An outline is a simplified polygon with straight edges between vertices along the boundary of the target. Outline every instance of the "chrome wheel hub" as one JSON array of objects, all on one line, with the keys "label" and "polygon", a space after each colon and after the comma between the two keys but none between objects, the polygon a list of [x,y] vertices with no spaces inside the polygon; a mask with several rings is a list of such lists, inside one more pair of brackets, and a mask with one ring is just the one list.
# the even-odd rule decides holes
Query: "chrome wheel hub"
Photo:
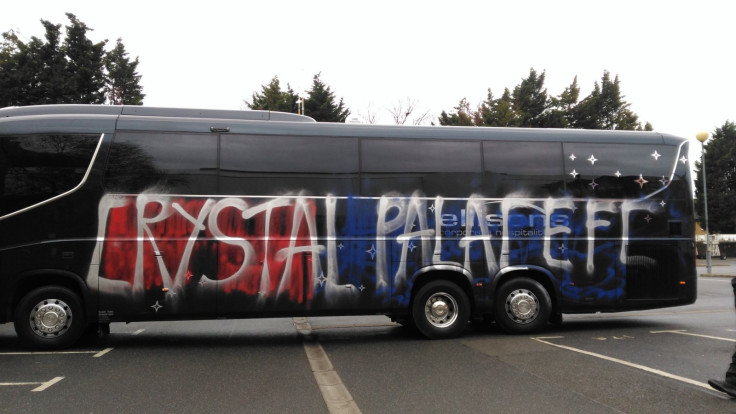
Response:
[{"label": "chrome wheel hub", "polygon": [[425,316],[428,322],[436,327],[443,328],[452,325],[456,320],[458,316],[457,311],[458,306],[456,300],[452,296],[442,292],[438,292],[430,296],[425,303]]},{"label": "chrome wheel hub", "polygon": [[52,335],[57,336],[62,334],[68,330],[72,315],[70,307],[63,301],[56,299],[49,299],[38,303],[31,311],[30,320],[31,327],[36,334],[42,337],[46,337]]},{"label": "chrome wheel hub", "polygon": [[518,289],[513,291],[508,295],[505,308],[508,315],[516,322],[524,324],[532,322],[536,318],[539,313],[539,309],[538,300],[534,293],[525,289]]}]

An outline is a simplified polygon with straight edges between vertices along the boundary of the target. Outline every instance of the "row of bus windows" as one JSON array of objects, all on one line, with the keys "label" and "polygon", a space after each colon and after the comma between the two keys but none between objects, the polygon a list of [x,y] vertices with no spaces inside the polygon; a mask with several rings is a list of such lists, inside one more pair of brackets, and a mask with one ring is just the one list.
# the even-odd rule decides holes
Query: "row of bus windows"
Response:
[{"label": "row of bus windows", "polygon": [[[113,192],[136,193],[146,190],[183,194],[267,195],[296,193],[377,196],[388,194],[411,194],[417,191],[430,196],[467,197],[474,194],[490,197],[522,196],[527,197],[565,196],[610,198],[635,197],[658,190],[663,186],[655,180],[671,172],[676,148],[606,144],[504,141],[479,141],[281,136],[190,134],[122,132],[116,135],[109,159],[106,187]],[[649,153],[656,150],[663,161],[651,158]],[[640,177],[649,177],[643,185],[634,181]]]},{"label": "row of bus windows", "polygon": [[[388,194],[408,195],[419,192],[429,196],[464,197],[475,195],[490,197],[551,197],[563,196],[608,198],[639,197],[657,191],[669,183],[675,147],[579,143],[499,141],[480,141],[311,137],[119,132],[110,146],[104,184],[106,191],[124,193],[154,192],[184,194],[260,195],[289,194],[382,196]],[[0,216],[10,213],[72,190],[81,183],[92,159],[101,135],[25,135],[0,137]],[[687,185],[683,175],[679,185]]]}]

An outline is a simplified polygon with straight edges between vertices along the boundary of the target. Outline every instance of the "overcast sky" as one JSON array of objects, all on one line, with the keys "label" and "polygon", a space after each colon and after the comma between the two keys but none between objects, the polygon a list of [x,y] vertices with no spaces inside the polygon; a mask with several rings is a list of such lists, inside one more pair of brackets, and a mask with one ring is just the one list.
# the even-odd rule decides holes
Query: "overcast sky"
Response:
[{"label": "overcast sky", "polygon": [[582,99],[607,70],[620,78],[622,93],[641,120],[652,124],[655,130],[694,139],[697,130],[711,132],[728,120],[736,120],[736,31],[733,26],[736,3],[727,0],[667,1],[644,0],[594,1],[588,0],[464,1],[373,0],[369,2],[264,0],[256,1],[129,0],[118,2],[102,2],[98,0],[37,0],[7,4],[0,16],[0,31],[16,30],[23,39],[44,34],[40,19],[68,25],[67,11],[95,30],[87,35],[94,41],[121,39],[132,58],[139,57],[146,105],[227,109],[245,109],[244,101],[275,76],[299,93],[308,89],[316,72],[355,115],[378,114],[380,124],[392,122],[388,109],[408,98],[417,102],[418,109],[438,116],[442,110],[452,111],[462,97],[475,107],[491,88],[496,97],[528,76],[530,68],[546,72],[546,88],[551,95],[559,95],[577,74]]}]

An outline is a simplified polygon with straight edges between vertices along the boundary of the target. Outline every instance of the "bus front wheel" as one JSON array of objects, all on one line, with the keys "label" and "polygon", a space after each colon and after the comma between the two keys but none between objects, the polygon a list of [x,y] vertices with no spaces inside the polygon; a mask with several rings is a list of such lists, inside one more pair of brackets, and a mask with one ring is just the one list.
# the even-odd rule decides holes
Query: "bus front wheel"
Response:
[{"label": "bus front wheel", "polygon": [[552,305],[550,297],[545,288],[538,282],[530,278],[522,277],[510,280],[501,286],[496,297],[495,310],[495,319],[504,331],[514,334],[522,334],[537,331],[550,320]]},{"label": "bus front wheel", "polygon": [[36,289],[26,294],[20,301],[16,309],[14,321],[15,329],[22,342],[27,346],[36,349],[60,349],[68,347],[74,344],[84,332],[85,324],[83,313],[82,302],[77,294],[67,288],[58,286],[48,286]]},{"label": "bus front wheel", "polygon": [[432,339],[440,339],[456,337],[467,327],[470,314],[470,303],[466,294],[457,284],[444,280],[435,280],[420,288],[412,303],[412,318],[416,329],[425,336]]}]

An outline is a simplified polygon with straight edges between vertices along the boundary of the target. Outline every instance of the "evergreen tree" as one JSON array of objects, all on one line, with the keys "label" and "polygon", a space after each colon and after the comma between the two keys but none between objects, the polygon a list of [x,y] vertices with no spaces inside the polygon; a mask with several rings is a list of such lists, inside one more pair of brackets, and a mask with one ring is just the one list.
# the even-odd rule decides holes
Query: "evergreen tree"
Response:
[{"label": "evergreen tree", "polygon": [[464,97],[455,108],[455,112],[449,114],[445,111],[442,111],[439,120],[440,125],[445,126],[474,126],[474,116],[467,101]]},{"label": "evergreen tree", "polygon": [[544,86],[546,72],[539,74],[532,68],[528,76],[510,92],[507,87],[500,98],[495,100],[489,88],[487,98],[479,106],[477,111],[472,111],[464,98],[454,112],[449,113],[443,111],[438,122],[443,125],[562,128],[652,130],[651,124],[646,123],[643,127],[621,94],[618,76],[611,80],[609,73],[605,70],[600,85],[597,81],[591,94],[579,102],[580,92],[576,76],[571,84],[558,96],[550,96]]},{"label": "evergreen tree", "polygon": [[46,30],[46,43],[41,43],[34,40],[30,49],[40,49],[40,55],[34,65],[30,67],[34,68],[39,77],[38,84],[44,86],[41,88],[31,88],[28,92],[34,96],[34,100],[39,104],[54,103],[61,101],[68,93],[69,86],[66,79],[67,65],[66,54],[61,44],[61,25],[55,25],[47,21],[41,21]]},{"label": "evergreen tree", "polygon": [[545,123],[545,127],[556,128],[568,128],[574,123],[573,114],[573,110],[577,104],[579,99],[580,89],[577,83],[577,75],[572,82],[558,97],[550,97],[550,108],[547,114],[547,118]]},{"label": "evergreen tree", "polygon": [[510,127],[517,127],[521,125],[521,119],[516,109],[509,89],[505,88],[502,97],[495,101],[493,107],[495,114],[495,126]]},{"label": "evergreen tree", "polygon": [[44,39],[33,37],[26,43],[13,31],[3,33],[0,45],[0,107],[42,104],[83,103],[99,104],[103,102],[141,104],[144,96],[139,84],[140,76],[136,72],[138,60],[130,61],[120,40],[110,53],[105,52],[106,41],[94,43],[86,36],[91,29],[72,14],[66,14],[71,23],[65,27],[66,35],[62,43],[61,26],[41,19],[45,32]]},{"label": "evergreen tree", "polygon": [[262,85],[262,89],[261,93],[253,93],[251,101],[244,101],[249,109],[258,110],[267,110],[294,113],[298,113],[299,97],[291,88],[287,83],[287,91],[281,91],[279,79],[276,75],[268,85]]},{"label": "evergreen tree", "polygon": [[19,46],[19,41],[16,34],[12,31],[2,33],[2,44],[0,44],[0,107],[17,105],[15,98],[17,96],[21,96],[20,91],[21,87],[20,80],[21,76],[19,68],[19,57],[20,53]]},{"label": "evergreen tree", "polygon": [[600,86],[597,81],[594,86],[594,90],[573,109],[573,119],[572,126],[577,128],[596,129],[639,130],[647,129],[651,130],[651,124],[643,128],[637,117],[629,108],[630,104],[625,101],[620,91],[620,83],[617,75],[611,82],[609,71],[604,71]]},{"label": "evergreen tree", "polygon": [[2,48],[0,64],[0,107],[6,106],[36,104],[53,103],[63,98],[66,90],[66,83],[64,77],[66,62],[60,43],[60,26],[41,20],[46,30],[44,41],[33,36],[28,43],[23,43],[14,31],[3,33],[4,42]]},{"label": "evergreen tree", "polygon": [[[736,123],[727,120],[723,126],[715,130],[712,137],[704,147],[708,205],[709,227],[712,232],[732,234],[736,232],[736,216],[734,212],[736,208]],[[699,217],[704,220],[704,207],[702,175],[702,165],[700,161],[695,162],[695,183],[696,207]],[[701,225],[705,228],[705,223],[701,220]]]},{"label": "evergreen tree", "polygon": [[349,109],[345,108],[342,97],[337,104],[334,95],[330,88],[320,80],[320,74],[316,74],[313,78],[312,89],[307,92],[307,98],[304,104],[305,110],[305,114],[319,122],[345,122],[350,113]]},{"label": "evergreen tree", "polygon": [[137,67],[139,63],[138,57],[133,61],[130,60],[121,39],[117,39],[115,48],[106,54],[104,61],[105,68],[107,73],[105,89],[107,99],[110,104],[115,105],[121,105],[125,104],[134,105],[142,105],[145,94],[142,93],[142,88],[139,83],[141,77],[137,72]]},{"label": "evergreen tree", "polygon": [[545,111],[548,106],[548,100],[547,91],[544,87],[545,71],[540,76],[532,67],[528,78],[522,80],[522,82],[514,88],[512,95],[514,102],[515,108],[520,118],[520,126],[527,127],[545,127]]},{"label": "evergreen tree", "polygon": [[573,121],[571,126],[575,128],[590,129],[602,129],[602,124],[599,103],[601,92],[599,84],[595,82],[593,91],[573,108],[572,109],[572,115]]},{"label": "evergreen tree", "polygon": [[65,103],[100,104],[105,103],[105,95],[104,91],[105,83],[104,63],[103,59],[105,55],[104,49],[106,41],[94,43],[85,35],[91,29],[77,19],[75,15],[67,12],[71,24],[66,26],[67,34],[63,47],[67,59],[67,67],[66,67],[68,87]]},{"label": "evergreen tree", "polygon": [[482,103],[478,112],[475,117],[475,125],[480,126],[503,127],[516,127],[521,125],[521,119],[515,108],[514,101],[508,88],[505,88],[502,97],[494,100],[491,90],[488,89],[487,99]]}]

